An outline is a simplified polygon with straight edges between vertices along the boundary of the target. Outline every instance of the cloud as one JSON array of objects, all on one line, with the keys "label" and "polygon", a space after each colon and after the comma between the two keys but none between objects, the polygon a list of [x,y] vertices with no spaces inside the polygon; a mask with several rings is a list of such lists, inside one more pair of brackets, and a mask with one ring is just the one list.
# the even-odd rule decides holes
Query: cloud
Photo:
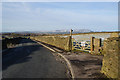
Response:
[{"label": "cloud", "polygon": [[[62,8],[57,9],[59,8],[40,7],[40,6],[33,8],[34,4],[30,3],[27,3],[23,2],[21,3],[4,3],[3,6],[3,28],[4,32],[6,30],[18,31],[19,29],[20,31],[27,30],[44,30],[61,29],[66,29],[73,28],[74,25],[74,28],[87,28],[97,30],[106,30],[111,29],[111,27],[115,27],[113,28],[116,29],[117,23],[117,10],[115,13],[114,10],[85,10],[83,9],[79,11],[74,11],[70,9]],[[109,27],[105,27],[108,26],[110,26]]]}]

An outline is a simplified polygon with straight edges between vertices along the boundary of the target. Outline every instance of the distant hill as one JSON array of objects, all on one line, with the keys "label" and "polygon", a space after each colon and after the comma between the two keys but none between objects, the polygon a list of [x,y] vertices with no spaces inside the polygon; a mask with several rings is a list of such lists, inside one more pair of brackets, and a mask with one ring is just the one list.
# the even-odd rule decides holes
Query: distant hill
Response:
[{"label": "distant hill", "polygon": [[[30,31],[26,32],[22,32],[25,33],[34,33],[47,34],[69,34],[70,32],[70,30],[56,30],[52,31],[36,31],[28,32]],[[72,31],[74,32],[72,33],[81,33],[94,32],[88,29],[76,29]]]},{"label": "distant hill", "polygon": [[[82,33],[93,32],[91,30],[87,29],[75,29],[74,31],[73,29],[73,33]],[[54,31],[49,32],[51,33],[62,34],[66,34],[70,33],[70,30],[56,30]]]},{"label": "distant hill", "polygon": [[[11,33],[24,34],[28,34],[32,33],[41,34],[69,34],[70,32],[70,30],[55,30],[51,31],[25,31],[17,32],[13,32]],[[83,33],[94,32],[88,29],[75,29],[74,28],[73,33]]]}]

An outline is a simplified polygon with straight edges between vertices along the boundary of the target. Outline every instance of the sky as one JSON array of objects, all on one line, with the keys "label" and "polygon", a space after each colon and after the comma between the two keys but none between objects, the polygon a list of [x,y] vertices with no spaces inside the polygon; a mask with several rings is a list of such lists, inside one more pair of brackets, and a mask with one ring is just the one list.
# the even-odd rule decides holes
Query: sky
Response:
[{"label": "sky", "polygon": [[116,2],[3,2],[2,5],[2,32],[8,32],[27,31],[48,31],[57,30],[82,29],[89,29],[93,31],[117,31],[118,29],[118,3]]}]

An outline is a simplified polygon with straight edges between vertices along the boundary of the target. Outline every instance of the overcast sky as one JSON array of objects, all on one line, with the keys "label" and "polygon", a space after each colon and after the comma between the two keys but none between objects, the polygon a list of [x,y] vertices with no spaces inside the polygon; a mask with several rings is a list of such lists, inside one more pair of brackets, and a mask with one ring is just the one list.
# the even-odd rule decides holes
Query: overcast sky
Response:
[{"label": "overcast sky", "polygon": [[118,3],[116,2],[3,2],[2,7],[2,31],[5,32],[24,31],[46,31],[55,30],[74,29],[89,29],[93,31],[117,31],[118,29]]}]

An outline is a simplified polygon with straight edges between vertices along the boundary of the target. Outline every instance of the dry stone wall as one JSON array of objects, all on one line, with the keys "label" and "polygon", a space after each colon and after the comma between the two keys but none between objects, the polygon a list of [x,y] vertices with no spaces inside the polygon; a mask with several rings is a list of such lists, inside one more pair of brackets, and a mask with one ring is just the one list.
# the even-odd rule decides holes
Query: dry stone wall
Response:
[{"label": "dry stone wall", "polygon": [[[48,44],[53,45],[57,47],[61,48],[65,50],[69,50],[67,51],[71,50],[71,46],[72,46],[72,50],[77,50],[88,51],[90,52],[91,50],[95,52],[92,54],[98,54],[102,51],[99,50],[101,50],[100,46],[101,47],[100,45],[103,45],[103,41],[109,37],[117,36],[120,35],[116,32],[112,33],[85,33],[87,34],[83,33],[75,35],[73,33],[72,37],[72,41],[71,38],[70,39],[69,35],[64,35],[54,36],[56,35],[52,36],[39,36],[33,37],[37,40]],[[91,37],[95,37],[95,40],[93,41],[97,41],[92,44],[91,41]],[[91,48],[91,44],[93,45]],[[98,40],[96,39],[100,39]],[[100,40],[101,39],[101,42]]]},{"label": "dry stone wall", "polygon": [[120,37],[111,37],[113,38],[108,38],[108,39],[104,41],[103,52],[104,55],[101,72],[105,74],[108,78],[116,78],[120,77],[119,73],[120,73],[119,69],[120,70],[119,66],[120,67],[119,63],[120,64],[119,56],[120,58]]},{"label": "dry stone wall", "polygon": [[31,37],[31,39],[32,39],[46,43],[60,48],[68,51],[69,49],[69,37],[65,37],[55,36],[37,36],[35,37]]}]

